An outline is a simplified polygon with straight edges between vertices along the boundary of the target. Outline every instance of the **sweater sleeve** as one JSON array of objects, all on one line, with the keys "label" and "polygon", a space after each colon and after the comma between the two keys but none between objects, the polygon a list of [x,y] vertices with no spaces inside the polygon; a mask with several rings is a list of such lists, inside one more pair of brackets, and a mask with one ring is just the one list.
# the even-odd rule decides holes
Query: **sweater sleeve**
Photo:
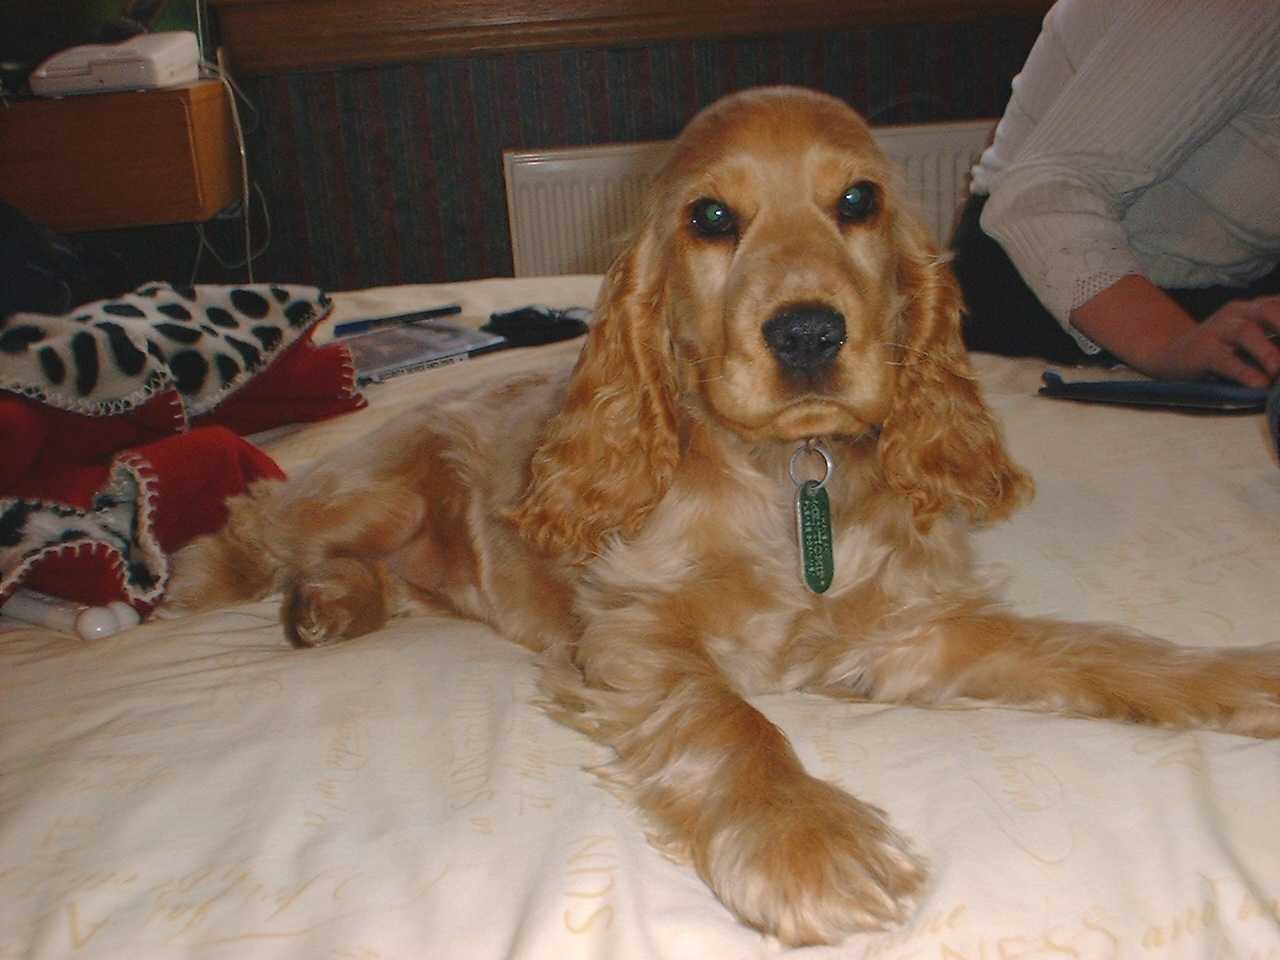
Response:
[{"label": "sweater sleeve", "polygon": [[[1088,48],[1007,167],[994,180],[982,220],[983,229],[999,242],[1048,311],[1091,353],[1099,348],[1068,325],[1070,312],[1127,274],[1144,274],[1138,258],[1130,248],[1123,221],[1126,210],[1148,187],[1175,172],[1185,160],[1247,105],[1258,80],[1257,64],[1273,56],[1277,5],[1269,0],[1197,0],[1193,2],[1130,0],[1117,10],[1108,30]],[[1070,50],[1070,38],[1088,34],[1091,26],[1071,19],[1087,17],[1096,9],[1089,4],[1062,0],[1045,20],[1046,39]],[[1030,60],[1022,83],[1037,84]]]}]

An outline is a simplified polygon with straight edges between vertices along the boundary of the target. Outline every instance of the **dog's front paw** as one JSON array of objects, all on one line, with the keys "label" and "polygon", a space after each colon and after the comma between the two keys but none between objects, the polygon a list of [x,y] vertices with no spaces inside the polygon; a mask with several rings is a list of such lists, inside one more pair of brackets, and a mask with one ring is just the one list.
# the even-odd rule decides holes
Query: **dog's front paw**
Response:
[{"label": "dog's front paw", "polygon": [[339,558],[325,561],[310,568],[286,590],[281,615],[290,642],[297,646],[322,646],[353,638],[372,631],[383,625],[390,615],[390,598],[387,581],[372,564],[353,559]]},{"label": "dog's front paw", "polygon": [[882,929],[902,923],[910,914],[927,873],[924,866],[878,810],[819,780],[807,777],[796,783],[766,790],[765,794],[732,812],[717,828],[699,868],[714,891],[744,922],[790,945],[832,944],[855,932]]}]

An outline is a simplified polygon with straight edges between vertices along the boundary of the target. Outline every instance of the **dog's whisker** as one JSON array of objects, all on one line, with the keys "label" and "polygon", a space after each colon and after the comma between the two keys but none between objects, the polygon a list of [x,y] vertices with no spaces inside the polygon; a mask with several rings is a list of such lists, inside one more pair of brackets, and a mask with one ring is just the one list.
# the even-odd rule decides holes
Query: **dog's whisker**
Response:
[{"label": "dog's whisker", "polygon": [[693,365],[697,365],[720,361],[721,362],[727,358],[727,354],[717,354],[715,355],[708,355],[700,357],[682,357],[683,362]]},{"label": "dog's whisker", "polygon": [[[971,369],[967,370],[959,366],[956,361],[947,356],[940,356],[936,352],[919,348],[903,342],[891,340],[881,340],[876,342],[877,346],[894,348],[905,353],[909,353],[919,360],[925,360],[944,370],[953,376],[970,381],[977,381],[977,376]],[[904,366],[908,362],[903,360],[889,360],[885,363],[894,366]]]}]

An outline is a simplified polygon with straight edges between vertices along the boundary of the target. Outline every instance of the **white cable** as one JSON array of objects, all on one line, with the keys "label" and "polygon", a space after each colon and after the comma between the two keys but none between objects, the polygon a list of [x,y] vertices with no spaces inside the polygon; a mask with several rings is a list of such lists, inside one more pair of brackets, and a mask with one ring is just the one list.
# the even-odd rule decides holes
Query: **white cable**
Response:
[{"label": "white cable", "polygon": [[[195,284],[204,250],[207,250],[217,263],[226,270],[234,270],[247,266],[244,259],[234,260],[223,256],[207,235],[204,224],[194,224],[198,239],[195,263],[193,265],[190,283]],[[254,181],[253,189],[257,196],[264,222],[264,235],[260,245],[252,254],[252,259],[256,260],[264,254],[271,242],[272,226],[269,211],[266,206],[265,196],[259,184]]]},{"label": "white cable", "polygon": [[227,77],[223,50],[220,46],[217,52],[217,61],[219,69],[219,77],[227,93],[237,138],[237,144],[241,163],[242,185],[242,209],[245,237],[245,250],[246,268],[249,282],[254,283],[251,228],[250,185],[244,134],[234,90]]},{"label": "white cable", "polygon": [[[244,244],[245,256],[242,264],[246,269],[249,283],[254,283],[253,262],[267,247],[255,254],[252,241],[251,206],[252,199],[245,138],[236,96],[238,90],[229,77],[226,67],[223,48],[218,48],[216,64],[204,60],[201,64],[221,82],[228,98],[240,161],[241,175],[241,212],[244,229]],[[203,249],[207,248],[225,268],[228,264],[208,242],[201,224],[196,224],[198,240],[197,254],[192,273],[192,284],[197,274]],[[265,198],[262,206],[265,212]]]},{"label": "white cable", "polygon": [[194,5],[195,9],[195,22],[198,44],[198,54],[202,59],[205,55],[204,17],[203,19],[204,0],[196,0]]}]

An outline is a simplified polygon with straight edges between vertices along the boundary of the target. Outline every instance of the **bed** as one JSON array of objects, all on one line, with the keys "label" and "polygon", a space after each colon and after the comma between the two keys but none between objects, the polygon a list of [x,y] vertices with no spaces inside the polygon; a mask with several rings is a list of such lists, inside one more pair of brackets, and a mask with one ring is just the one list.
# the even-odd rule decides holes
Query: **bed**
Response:
[{"label": "bed", "polygon": [[[667,861],[646,842],[643,824],[584,769],[604,759],[598,748],[540,711],[531,655],[476,624],[423,613],[348,645],[299,653],[285,645],[272,600],[198,616],[156,620],[92,644],[36,627],[0,632],[0,960],[11,958],[506,958],[770,958],[789,951],[736,923],[689,869]],[[794,954],[807,958],[1280,957],[1279,745],[1212,733],[1181,733],[976,706],[946,710],[887,707],[794,694],[752,701],[789,735],[808,768],[886,809],[932,864],[931,884],[908,926]],[[1279,639],[1276,584],[1280,563],[1280,474],[1261,415],[1211,416],[1069,403],[1036,397],[1042,363],[978,355],[974,362],[1017,456],[1037,477],[1038,499],[1010,522],[978,533],[978,550],[1020,610],[1073,618],[1118,620],[1192,645],[1227,646]],[[278,428],[253,439],[289,472],[437,391],[562,360],[579,349],[576,341],[488,355],[370,387],[368,409],[319,423]],[[589,305],[600,278],[564,277],[389,288],[337,294],[333,322],[457,301],[471,321],[521,304]]]}]

